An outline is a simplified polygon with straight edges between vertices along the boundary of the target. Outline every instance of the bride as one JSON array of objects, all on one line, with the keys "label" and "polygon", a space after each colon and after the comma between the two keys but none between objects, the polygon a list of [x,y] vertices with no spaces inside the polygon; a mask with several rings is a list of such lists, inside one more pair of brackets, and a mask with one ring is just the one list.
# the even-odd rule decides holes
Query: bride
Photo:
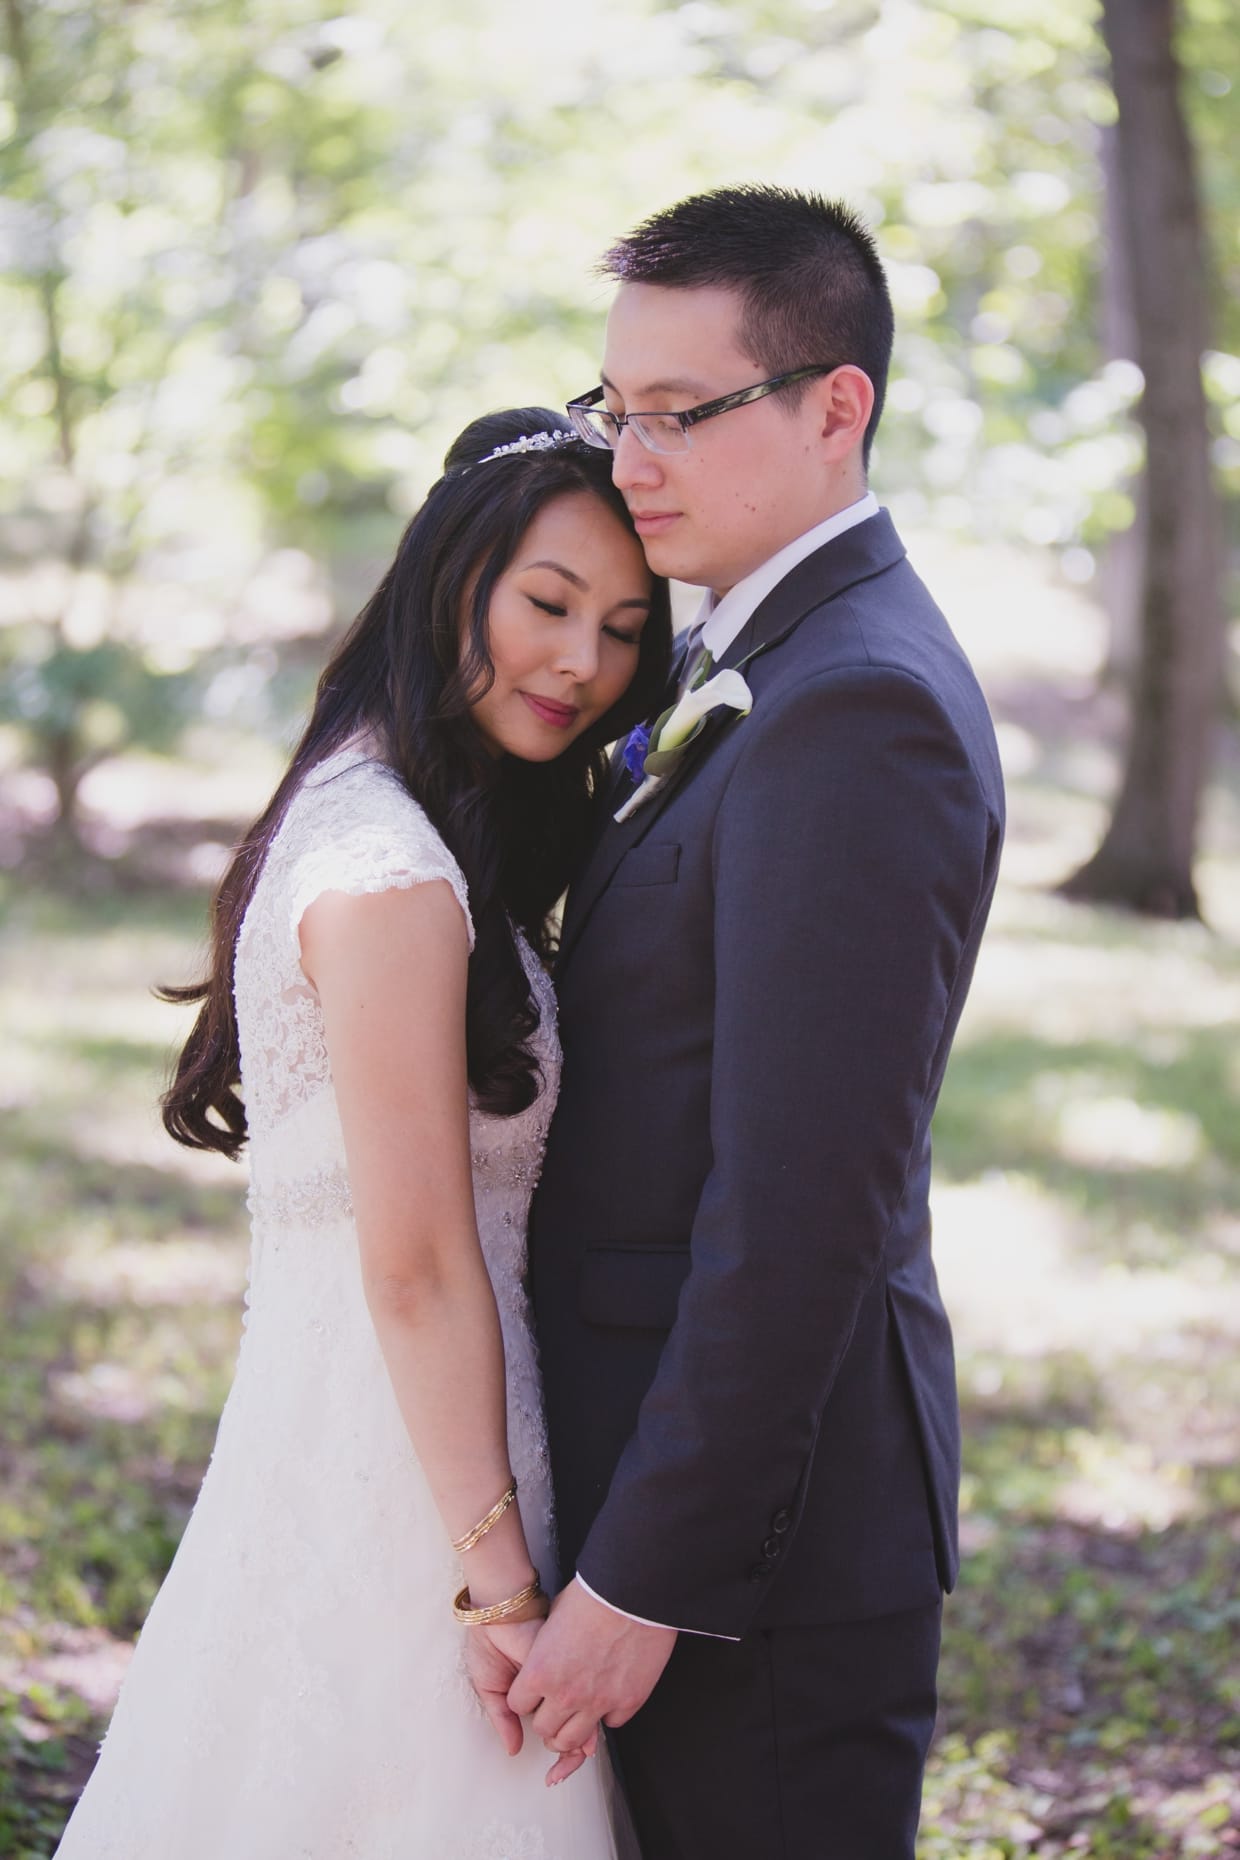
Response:
[{"label": "bride", "polygon": [[[381,583],[321,678],[314,712],[282,783],[242,843],[215,899],[211,974],[201,986],[170,993],[203,1003],[163,1107],[177,1141],[235,1156],[250,1139],[252,1242],[246,1332],[210,1466],[180,1548],[144,1629],[97,1765],[57,1850],[62,1860],[606,1860],[615,1852],[604,1759],[573,1751],[553,1765],[500,1701],[536,1635],[555,1577],[545,1432],[523,1281],[526,1215],[558,1082],[548,918],[582,851],[605,768],[603,746],[656,708],[666,674],[670,627],[666,584],[651,578],[605,458],[574,440],[559,415],[531,408],[479,419],[458,440]],[[490,1726],[466,1680],[465,1657],[493,1684]]]}]

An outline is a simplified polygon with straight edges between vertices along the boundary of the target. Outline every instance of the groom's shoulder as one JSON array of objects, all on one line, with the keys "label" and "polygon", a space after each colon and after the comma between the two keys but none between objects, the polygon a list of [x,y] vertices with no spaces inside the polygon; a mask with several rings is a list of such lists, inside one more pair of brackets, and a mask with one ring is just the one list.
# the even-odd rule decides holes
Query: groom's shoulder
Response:
[{"label": "groom's shoulder", "polygon": [[853,690],[885,691],[897,710],[906,700],[930,707],[950,734],[962,740],[989,769],[994,760],[993,729],[985,699],[973,670],[940,605],[900,547],[868,573],[855,576],[842,586],[826,571],[818,588],[803,580],[799,593],[801,616],[780,647],[771,654],[763,682],[771,722],[779,727],[790,704],[798,712],[813,689],[829,704],[833,690],[841,680]]},{"label": "groom's shoulder", "polygon": [[951,664],[967,668],[967,661],[939,604],[920,577],[888,523],[887,548],[865,555],[858,549],[845,579],[827,549],[806,564],[798,586],[789,588],[789,614],[795,605],[802,612],[786,642],[789,649],[781,670],[799,678],[854,666],[882,666],[936,683]]}]

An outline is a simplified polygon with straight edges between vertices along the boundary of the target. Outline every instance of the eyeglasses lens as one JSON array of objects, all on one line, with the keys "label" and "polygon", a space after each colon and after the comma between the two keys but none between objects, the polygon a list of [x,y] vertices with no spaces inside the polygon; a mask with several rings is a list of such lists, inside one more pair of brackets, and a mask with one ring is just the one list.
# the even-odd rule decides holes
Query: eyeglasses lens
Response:
[{"label": "eyeglasses lens", "polygon": [[648,450],[658,453],[684,452],[690,450],[690,434],[675,417],[645,414],[630,417],[630,422],[638,439]]},{"label": "eyeglasses lens", "polygon": [[639,441],[647,450],[658,453],[686,452],[690,449],[690,435],[675,417],[655,414],[629,416],[628,420],[620,420],[606,409],[569,405],[568,410],[569,418],[577,434],[593,447],[612,450],[616,448],[624,424],[629,425]]},{"label": "eyeglasses lens", "polygon": [[589,445],[602,449],[614,449],[617,438],[617,430],[611,415],[604,410],[569,406],[568,412],[571,423],[579,436]]}]

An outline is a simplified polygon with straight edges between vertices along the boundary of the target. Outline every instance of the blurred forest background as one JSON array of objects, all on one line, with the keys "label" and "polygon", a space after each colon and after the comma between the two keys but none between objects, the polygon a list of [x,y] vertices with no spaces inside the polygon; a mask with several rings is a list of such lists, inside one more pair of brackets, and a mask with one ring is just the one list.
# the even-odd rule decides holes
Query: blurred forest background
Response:
[{"label": "blurred forest background", "polygon": [[997,718],[1013,802],[1004,883],[936,1127],[938,1259],[957,1328],[967,1433],[963,1581],[948,1610],[940,1732],[928,1781],[921,1860],[1081,1856],[1150,1860],[1240,1852],[1240,1356],[1240,764],[1236,728],[1240,433],[1240,21],[1227,0],[470,0],[5,0],[0,12],[0,1203],[0,1852],[27,1860],[50,1855],[201,1477],[236,1350],[246,1245],[241,1171],[173,1149],[153,1106],[182,1019],[148,990],[195,971],[211,883],[238,828],[265,801],[332,635],[364,598],[456,430],[485,407],[563,399],[594,384],[607,294],[590,267],[614,233],[696,187],[770,179],[847,197],[875,226],[898,308],[897,356],[872,480],[976,661]]}]

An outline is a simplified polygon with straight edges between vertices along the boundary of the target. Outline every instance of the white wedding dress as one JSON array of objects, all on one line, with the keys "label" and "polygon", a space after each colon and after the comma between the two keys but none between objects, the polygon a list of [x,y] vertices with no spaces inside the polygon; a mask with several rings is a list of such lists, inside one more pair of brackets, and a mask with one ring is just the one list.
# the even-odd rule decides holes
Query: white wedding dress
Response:
[{"label": "white wedding dress", "polygon": [[[613,1860],[606,1758],[593,1760],[555,1789],[543,1783],[552,1758],[529,1732],[519,1757],[508,1758],[469,1690],[449,1603],[462,1578],[397,1408],[362,1290],[348,1176],[318,1000],[299,966],[298,924],[309,903],[326,890],[363,894],[445,878],[469,915],[464,880],[446,846],[394,774],[354,749],[325,760],[294,797],[264,866],[238,940],[235,986],[251,1152],[252,1245],[245,1334],[211,1462],[177,1556],[147,1620],[96,1768],[58,1848],[59,1860]],[[548,1465],[536,1358],[523,1282],[526,1218],[560,1070],[551,985],[527,948],[525,955],[543,1018],[536,1042],[544,1089],[525,1113],[505,1119],[470,1110],[477,1224],[501,1315],[507,1365],[510,1452],[532,1556],[548,1586],[554,1579]]]}]

